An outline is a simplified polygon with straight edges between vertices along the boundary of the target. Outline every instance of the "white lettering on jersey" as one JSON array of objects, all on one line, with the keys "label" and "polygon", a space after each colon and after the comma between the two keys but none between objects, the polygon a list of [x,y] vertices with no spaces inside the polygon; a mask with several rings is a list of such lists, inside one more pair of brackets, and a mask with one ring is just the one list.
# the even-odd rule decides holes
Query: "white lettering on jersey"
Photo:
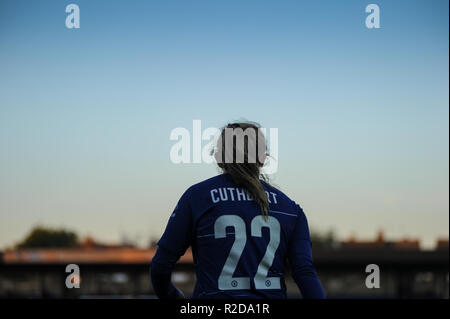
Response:
[{"label": "white lettering on jersey", "polygon": [[[252,201],[253,199],[251,195],[242,188],[226,187],[222,187],[216,188],[210,190],[211,199],[213,203],[217,203],[220,201]],[[265,191],[268,199],[268,203],[277,204],[277,193]]]}]

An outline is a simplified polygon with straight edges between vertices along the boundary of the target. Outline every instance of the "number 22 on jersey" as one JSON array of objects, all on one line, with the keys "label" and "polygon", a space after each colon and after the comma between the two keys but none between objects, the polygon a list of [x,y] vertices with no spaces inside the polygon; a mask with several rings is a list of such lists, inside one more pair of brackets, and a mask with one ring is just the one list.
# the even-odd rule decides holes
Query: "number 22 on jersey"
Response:
[{"label": "number 22 on jersey", "polygon": [[[225,263],[218,280],[218,289],[223,290],[250,289],[250,277],[232,277],[243,251],[247,240],[245,221],[239,215],[224,215],[217,218],[214,227],[214,235],[216,239],[226,237],[226,227],[233,227],[235,232],[235,239]],[[275,254],[280,242],[280,225],[277,219],[271,216],[265,221],[261,215],[253,218],[251,222],[251,236],[256,237],[262,237],[262,227],[268,227],[270,231],[270,239],[264,255],[257,269],[254,279],[255,289],[281,289],[280,277],[268,277],[268,272],[274,260]]]}]

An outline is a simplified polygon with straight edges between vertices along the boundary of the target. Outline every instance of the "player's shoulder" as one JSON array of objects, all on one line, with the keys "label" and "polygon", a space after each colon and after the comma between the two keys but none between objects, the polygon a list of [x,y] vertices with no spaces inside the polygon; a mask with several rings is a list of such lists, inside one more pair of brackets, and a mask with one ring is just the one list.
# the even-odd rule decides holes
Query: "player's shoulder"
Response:
[{"label": "player's shoulder", "polygon": [[291,200],[285,193],[275,186],[268,181],[262,180],[261,181],[261,182],[265,190],[271,192],[275,193],[281,198],[287,201],[291,201]]},{"label": "player's shoulder", "polygon": [[297,215],[295,216],[300,216],[304,214],[302,208],[297,202],[292,199],[285,193],[277,187],[270,183],[266,181],[262,180],[262,183],[266,192],[273,193],[277,194],[277,202],[281,204],[281,208],[279,205],[279,208],[284,212],[290,214]]}]

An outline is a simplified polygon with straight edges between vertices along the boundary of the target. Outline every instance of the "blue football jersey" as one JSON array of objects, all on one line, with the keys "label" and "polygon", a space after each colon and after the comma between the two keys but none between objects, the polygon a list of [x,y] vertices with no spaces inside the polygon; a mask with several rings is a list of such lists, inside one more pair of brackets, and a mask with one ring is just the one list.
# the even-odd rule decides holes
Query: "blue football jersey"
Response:
[{"label": "blue football jersey", "polygon": [[225,173],[191,186],[182,196],[170,217],[165,232],[157,244],[178,257],[183,255],[188,247],[192,247],[193,257],[197,280],[193,296],[195,298],[286,298],[286,289],[284,278],[287,259],[294,270],[312,266],[311,244],[307,221],[301,207],[279,190],[262,181],[270,205],[269,216],[264,218],[258,205],[244,189],[236,186],[230,175]]}]

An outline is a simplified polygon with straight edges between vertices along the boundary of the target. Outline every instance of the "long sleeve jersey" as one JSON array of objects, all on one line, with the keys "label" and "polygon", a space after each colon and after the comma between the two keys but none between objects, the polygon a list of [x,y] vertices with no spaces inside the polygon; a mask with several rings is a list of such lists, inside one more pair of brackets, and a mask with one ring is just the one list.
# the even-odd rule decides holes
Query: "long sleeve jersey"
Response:
[{"label": "long sleeve jersey", "polygon": [[206,180],[192,186],[183,194],[170,217],[164,233],[158,243],[158,249],[151,263],[151,276],[155,293],[161,298],[176,298],[180,293],[170,282],[171,272],[176,262],[191,245],[197,281],[192,298],[286,298],[286,288],[284,277],[288,261],[292,275],[304,298],[326,298],[313,266],[310,236],[306,217],[301,207],[276,188],[262,181],[269,203],[269,213],[267,217],[262,216],[260,208],[245,190],[235,185],[230,175],[225,173]]}]

